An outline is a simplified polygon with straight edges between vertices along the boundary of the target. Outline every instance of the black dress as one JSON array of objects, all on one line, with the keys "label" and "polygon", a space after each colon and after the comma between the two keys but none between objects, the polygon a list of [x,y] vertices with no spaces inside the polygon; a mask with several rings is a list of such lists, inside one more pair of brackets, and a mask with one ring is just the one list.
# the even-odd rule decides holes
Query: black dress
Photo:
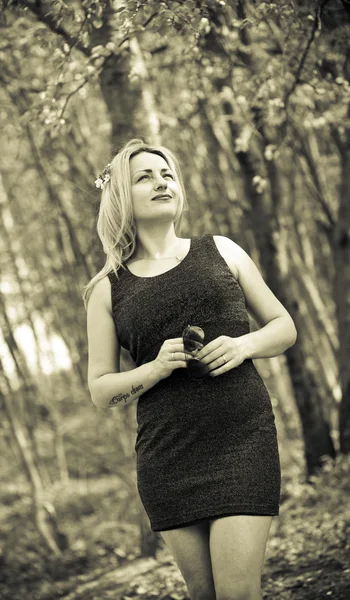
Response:
[{"label": "black dress", "polygon": [[[139,397],[137,408],[138,429],[136,442],[138,491],[154,532],[188,525],[202,519],[234,514],[267,515],[279,515],[281,477],[275,420],[268,392],[251,359],[247,359],[240,366],[216,377],[209,377],[200,382],[190,379],[185,368],[177,369]],[[166,272],[152,277],[139,277],[120,267],[117,278],[112,271],[108,275],[111,284],[113,313],[118,339],[122,346],[128,350],[137,366],[155,359],[165,339],[181,337],[183,329],[188,325],[201,326],[205,333],[204,345],[221,335],[236,337],[249,333],[249,321],[243,292],[220,253],[211,234],[191,238],[190,251],[180,264]]]}]

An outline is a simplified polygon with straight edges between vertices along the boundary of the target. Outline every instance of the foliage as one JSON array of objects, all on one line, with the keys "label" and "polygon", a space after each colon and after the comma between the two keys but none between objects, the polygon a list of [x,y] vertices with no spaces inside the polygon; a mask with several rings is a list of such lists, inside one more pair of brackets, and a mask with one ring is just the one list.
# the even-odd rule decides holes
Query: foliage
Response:
[{"label": "foliage", "polygon": [[[174,50],[179,46],[183,60],[198,66],[191,91],[215,91],[220,83],[225,95],[231,87],[238,113],[246,124],[249,110],[263,110],[270,125],[278,127],[284,121],[286,106],[290,102],[293,89],[293,118],[305,121],[306,127],[319,129],[330,124],[340,124],[345,115],[349,92],[349,83],[343,73],[343,64],[349,31],[345,18],[341,28],[328,31],[325,8],[320,21],[317,2],[310,3],[308,8],[296,10],[291,3],[281,0],[276,3],[259,2],[256,8],[246,4],[247,15],[240,18],[237,14],[239,3],[220,0],[180,2],[170,0],[166,2],[144,1],[119,2],[113,11],[105,1],[93,2],[89,1],[71,4],[57,2],[50,6],[51,19],[45,20],[44,8],[39,15],[32,1],[19,3],[17,25],[6,28],[3,43],[2,63],[10,76],[9,62],[16,64],[25,60],[23,72],[30,74],[30,65],[35,59],[46,58],[44,66],[36,70],[37,77],[31,90],[34,101],[30,118],[45,125],[64,125],[64,114],[68,100],[90,82],[96,82],[111,58],[127,51],[127,43],[131,35],[138,34],[143,36],[146,51],[151,41],[154,54],[165,43]],[[254,74],[247,72],[246,52],[259,65]],[[249,52],[242,41],[242,35],[245,31],[252,35],[252,44]],[[15,88],[26,82],[13,76],[6,84]],[[40,82],[44,67],[47,79]],[[45,29],[44,22],[51,30],[51,36]],[[266,153],[270,157],[273,146]],[[35,15],[30,19],[30,10]],[[131,72],[132,78],[138,74]]]}]

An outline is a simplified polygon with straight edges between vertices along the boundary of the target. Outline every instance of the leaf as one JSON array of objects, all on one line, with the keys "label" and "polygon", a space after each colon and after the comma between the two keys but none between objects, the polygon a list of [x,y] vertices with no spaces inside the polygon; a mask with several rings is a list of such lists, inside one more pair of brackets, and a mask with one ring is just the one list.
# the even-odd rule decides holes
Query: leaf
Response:
[{"label": "leaf", "polygon": [[103,25],[103,21],[100,19],[94,19],[93,18],[92,23],[95,28],[96,29],[100,29]]}]

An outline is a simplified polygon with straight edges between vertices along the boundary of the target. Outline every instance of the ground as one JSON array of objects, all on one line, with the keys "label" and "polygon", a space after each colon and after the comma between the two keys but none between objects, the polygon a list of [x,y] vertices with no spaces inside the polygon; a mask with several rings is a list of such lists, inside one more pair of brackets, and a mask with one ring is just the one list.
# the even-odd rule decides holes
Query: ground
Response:
[{"label": "ground", "polygon": [[[70,544],[58,559],[50,556],[37,535],[30,519],[30,493],[23,479],[6,483],[0,494],[2,505],[0,517],[0,530],[2,541],[0,587],[0,600],[101,600],[105,599],[122,600],[135,599],[184,600],[188,598],[185,585],[179,570],[165,547],[161,547],[155,559],[139,556],[139,529],[128,513],[129,520],[122,520],[115,507],[125,507],[125,491],[115,477],[106,477],[83,483],[71,481],[65,491],[57,487],[53,493],[60,524]],[[268,543],[263,578],[263,600],[350,600],[350,456],[326,462],[321,472],[308,483],[290,475],[283,488],[280,516],[274,518]],[[111,513],[111,498],[115,508]]]}]

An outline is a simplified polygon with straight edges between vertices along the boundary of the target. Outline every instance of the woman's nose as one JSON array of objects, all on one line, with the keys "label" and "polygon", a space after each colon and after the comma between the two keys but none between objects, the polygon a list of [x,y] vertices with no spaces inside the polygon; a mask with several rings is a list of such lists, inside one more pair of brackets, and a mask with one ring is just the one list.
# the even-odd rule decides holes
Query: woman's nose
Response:
[{"label": "woman's nose", "polygon": [[156,180],[155,185],[156,189],[160,188],[161,187],[166,187],[167,183],[165,179],[161,176]]}]

